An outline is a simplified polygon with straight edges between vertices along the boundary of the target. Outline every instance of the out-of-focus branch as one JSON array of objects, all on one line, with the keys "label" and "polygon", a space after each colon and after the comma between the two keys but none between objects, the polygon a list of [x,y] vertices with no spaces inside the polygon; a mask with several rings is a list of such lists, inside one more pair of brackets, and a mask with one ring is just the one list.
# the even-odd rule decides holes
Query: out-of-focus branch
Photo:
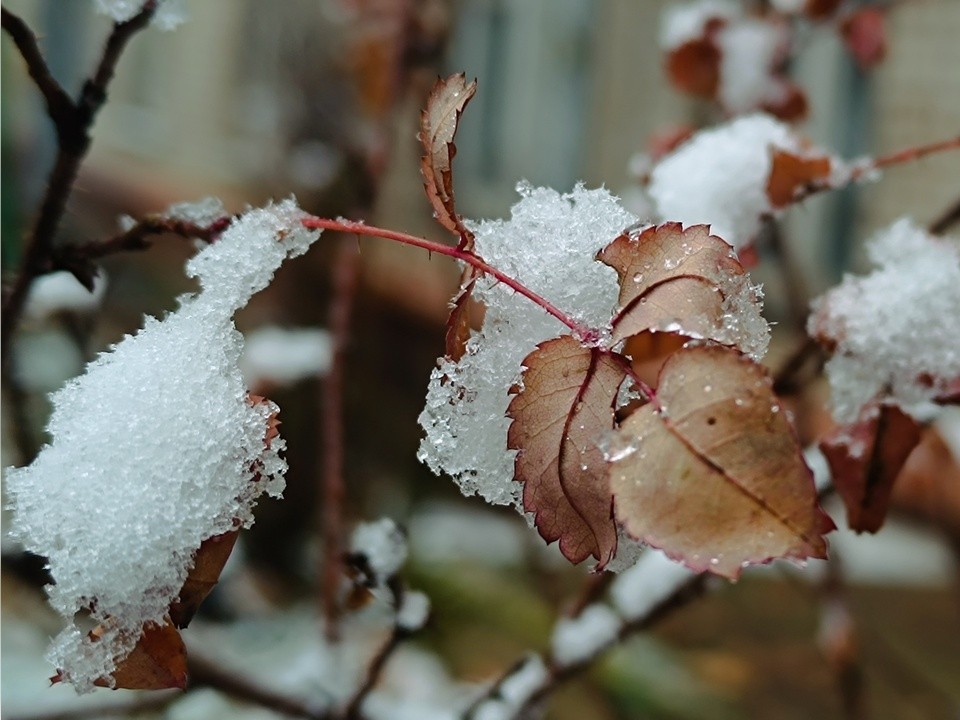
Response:
[{"label": "out-of-focus branch", "polygon": [[822,586],[821,612],[819,638],[820,647],[835,675],[835,680],[841,699],[844,715],[849,720],[865,720],[868,716],[864,687],[863,671],[855,623],[849,609],[843,583],[842,568],[838,557],[832,557],[827,564],[827,574]]},{"label": "out-of-focus branch", "polygon": [[182,696],[181,691],[157,691],[147,694],[138,696],[123,704],[115,703],[106,706],[100,705],[85,705],[81,707],[68,710],[61,710],[50,712],[40,712],[18,715],[12,713],[4,715],[5,720],[98,720],[105,716],[117,717],[135,715],[160,710]]},{"label": "out-of-focus branch", "polygon": [[[823,361],[823,352],[819,343],[812,338],[806,337],[803,342],[799,345],[774,373],[774,392],[778,395],[792,394],[801,389],[808,378],[803,373],[812,359],[816,359],[816,371],[819,372]],[[817,373],[811,373],[812,378]]]},{"label": "out-of-focus branch", "polygon": [[3,10],[3,27],[11,36],[24,58],[31,76],[46,100],[49,114],[57,130],[58,152],[19,271],[8,294],[4,297],[0,330],[0,350],[5,364],[9,356],[8,347],[21,315],[32,280],[49,266],[55,235],[63,216],[67,199],[75,181],[81,163],[91,144],[90,129],[97,113],[106,100],[108,86],[114,74],[116,65],[129,40],[149,23],[156,9],[156,0],[147,0],[137,15],[125,22],[115,24],[106,42],[102,56],[93,75],[84,85],[76,102],[72,102],[52,77],[39,51],[35,37],[21,18]]},{"label": "out-of-focus branch", "polygon": [[928,225],[928,231],[934,235],[941,235],[960,222],[960,199],[957,199],[940,215]]}]

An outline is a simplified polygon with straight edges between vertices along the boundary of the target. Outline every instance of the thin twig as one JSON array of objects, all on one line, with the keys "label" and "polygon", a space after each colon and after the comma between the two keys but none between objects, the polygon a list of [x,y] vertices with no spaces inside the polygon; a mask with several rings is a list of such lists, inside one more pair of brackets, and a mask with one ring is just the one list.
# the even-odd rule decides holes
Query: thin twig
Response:
[{"label": "thin twig", "polygon": [[322,493],[323,497],[323,551],[321,555],[320,582],[321,604],[326,623],[326,636],[331,640],[338,638],[338,621],[340,612],[338,593],[343,574],[343,503],[345,492],[343,452],[344,441],[343,420],[343,393],[346,352],[351,332],[352,310],[360,268],[359,254],[353,236],[340,237],[334,255],[332,298],[329,311],[329,328],[332,344],[332,357],[331,366],[321,385],[321,405],[320,442],[324,452]]},{"label": "thin twig", "polygon": [[848,720],[864,720],[868,717],[862,664],[860,656],[855,624],[849,609],[843,582],[842,567],[835,553],[827,564],[827,574],[822,586],[820,633],[819,638],[822,652],[833,669],[843,708],[844,716]]},{"label": "thin twig", "polygon": [[928,225],[928,233],[935,235],[940,235],[944,233],[956,224],[960,222],[960,199],[957,199],[940,215]]},{"label": "thin twig", "polygon": [[76,179],[80,165],[91,144],[90,129],[97,113],[107,99],[106,91],[122,51],[133,35],[148,25],[156,9],[156,0],[148,0],[137,15],[125,22],[115,24],[106,42],[102,56],[92,77],[85,83],[75,104],[61,91],[56,90],[37,46],[35,37],[23,21],[7,11],[3,10],[3,27],[12,37],[25,58],[30,74],[47,101],[48,110],[57,130],[58,154],[20,268],[9,293],[4,299],[0,321],[0,353],[5,364],[9,357],[9,342],[18,323],[33,279],[48,267],[56,233],[62,219],[68,197]]}]

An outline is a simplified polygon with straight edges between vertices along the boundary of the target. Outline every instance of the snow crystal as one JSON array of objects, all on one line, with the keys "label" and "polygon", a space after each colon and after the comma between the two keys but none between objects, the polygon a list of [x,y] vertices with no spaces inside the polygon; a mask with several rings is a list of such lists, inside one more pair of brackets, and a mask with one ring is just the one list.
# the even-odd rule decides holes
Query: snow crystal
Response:
[{"label": "snow crystal", "polygon": [[366,559],[370,569],[379,583],[397,574],[407,557],[407,546],[405,534],[393,520],[388,518],[381,518],[380,520],[358,524],[352,533],[350,546],[351,552],[363,555]]},{"label": "snow crystal", "polygon": [[938,410],[931,400],[946,389],[946,382],[960,376],[960,261],[960,240],[933,237],[904,218],[878,233],[868,246],[868,256],[876,269],[867,276],[846,276],[842,283],[814,302],[809,332],[835,340],[838,344],[826,366],[835,417],[841,424],[855,421],[863,406],[880,397],[892,399],[907,412],[921,420],[930,418]]},{"label": "snow crystal", "polygon": [[622,619],[607,605],[597,603],[587,607],[576,618],[562,618],[555,625],[552,638],[552,650],[555,661],[562,667],[587,661],[605,647],[614,643],[623,624]]},{"label": "snow crystal", "polygon": [[177,203],[170,205],[160,216],[173,220],[192,223],[201,227],[210,225],[217,220],[226,217],[228,214],[222,202],[219,198],[211,196],[198,201]]},{"label": "snow crystal", "polygon": [[671,560],[659,550],[649,548],[631,569],[620,573],[610,588],[610,596],[617,610],[624,619],[631,621],[642,617],[669,597],[697,574],[682,565]]},{"label": "snow crystal", "polygon": [[712,129],[701,131],[659,162],[652,172],[649,191],[663,220],[681,222],[685,225],[704,223],[712,225],[712,232],[725,240],[738,250],[751,242],[760,230],[762,216],[773,212],[766,193],[766,186],[772,164],[770,151],[771,145],[797,153],[802,152],[800,142],[786,125],[766,115],[758,114],[737,119]]},{"label": "snow crystal", "polygon": [[[417,457],[435,472],[451,474],[465,495],[479,494],[490,503],[519,506],[521,486],[513,481],[514,452],[507,449],[509,388],[520,380],[521,361],[541,342],[569,331],[535,304],[488,277],[478,280],[473,296],[487,306],[482,328],[471,335],[465,356],[456,364],[442,359],[430,378],[425,409],[418,420],[426,432]],[[618,285],[615,271],[594,260],[595,254],[636,220],[605,189],[589,190],[579,185],[568,195],[520,184],[521,200],[513,206],[511,220],[485,221],[474,226],[478,252],[485,260],[585,323],[595,327],[608,326],[618,295]]]},{"label": "snow crystal", "polygon": [[[8,470],[5,477],[13,515],[11,534],[29,550],[48,557],[54,584],[48,588],[51,604],[69,624],[52,645],[47,658],[80,690],[88,690],[133,648],[145,623],[161,621],[183,584],[194,552],[205,538],[253,523],[252,506],[261,492],[279,496],[283,488],[283,440],[276,438],[265,448],[268,417],[277,411],[270,402],[251,406],[237,366],[243,341],[233,324],[232,315],[269,282],[284,258],[302,253],[319,234],[303,229],[295,203],[291,200],[246,214],[187,263],[187,274],[200,279],[201,293],[181,296],[179,309],[162,320],[148,318],[139,334],[129,336],[89,365],[85,373],[51,396],[54,408],[48,427],[52,440],[29,467]],[[86,611],[107,630],[99,642],[90,642],[73,617]]]},{"label": "snow crystal", "polygon": [[[151,21],[152,25],[163,31],[171,31],[183,24],[187,19],[184,0],[159,0],[157,9]],[[96,0],[96,8],[98,13],[109,17],[116,22],[125,22],[131,19],[140,12],[144,5],[144,0]]]},{"label": "snow crystal", "polygon": [[756,19],[745,19],[727,25],[718,32],[717,43],[721,52],[719,99],[727,112],[736,115],[752,111],[774,98],[780,89],[780,81],[772,74],[786,41],[786,27]]},{"label": "snow crystal", "polygon": [[688,42],[699,39],[705,35],[708,23],[712,20],[722,19],[727,20],[738,18],[742,15],[742,9],[735,0],[696,0],[695,2],[679,3],[668,5],[662,17],[660,32],[660,44],[662,48],[668,50],[676,48]]},{"label": "snow crystal", "polygon": [[404,593],[402,602],[397,614],[396,622],[399,627],[407,631],[415,631],[421,629],[428,621],[431,605],[428,596],[418,591],[408,591]]},{"label": "snow crystal", "polygon": [[280,385],[289,385],[306,378],[328,373],[332,359],[331,340],[328,332],[320,329],[286,329],[274,326],[260,328],[246,335],[244,352],[240,361],[240,367],[245,381],[250,388],[264,382]]},{"label": "snow crystal", "polygon": [[65,271],[57,271],[40,276],[31,283],[24,311],[24,317],[31,320],[41,320],[62,312],[87,313],[95,311],[99,306],[105,293],[107,282],[102,273],[95,276],[93,293],[79,282],[72,273]]},{"label": "snow crystal", "polygon": [[537,654],[531,654],[515,669],[502,682],[499,689],[499,695],[503,702],[514,709],[518,709],[532,697],[534,693],[542,687],[548,679],[548,671],[541,656]]}]

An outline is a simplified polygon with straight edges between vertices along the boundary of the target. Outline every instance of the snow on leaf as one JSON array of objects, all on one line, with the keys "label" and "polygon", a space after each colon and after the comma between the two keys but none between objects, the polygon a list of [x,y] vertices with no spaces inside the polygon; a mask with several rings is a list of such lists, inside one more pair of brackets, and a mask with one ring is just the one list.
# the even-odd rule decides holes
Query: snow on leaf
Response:
[{"label": "snow on leaf", "polygon": [[775,147],[771,149],[771,167],[766,186],[766,192],[772,207],[777,209],[789,206],[803,190],[814,185],[821,184],[829,179],[832,171],[832,164],[829,156],[805,156]]},{"label": "snow on leaf", "polygon": [[[185,646],[178,630],[169,622],[165,622],[161,625],[153,624],[147,625],[133,650],[125,657],[117,663],[116,668],[109,678],[102,678],[96,681],[96,685],[118,689],[158,690],[172,688],[185,689],[187,681],[187,659]],[[98,642],[103,627],[98,627],[91,632],[90,637],[94,643]]]},{"label": "snow on leaf", "polygon": [[711,339],[762,355],[766,346],[768,327],[760,316],[760,303],[754,288],[746,281],[744,269],[733,255],[731,246],[712,234],[706,225],[697,225],[684,230],[678,222],[645,229],[639,236],[620,235],[598,254],[598,260],[616,270],[620,281],[619,308],[613,319],[612,341],[616,342],[643,332],[672,332],[692,338]]},{"label": "snow on leaf", "polygon": [[523,385],[509,405],[508,415],[512,420],[508,434],[508,447],[518,450],[515,462],[515,479],[523,484],[523,508],[534,514],[537,528],[547,542],[560,541],[560,550],[574,564],[593,555],[602,569],[616,552],[617,532],[612,517],[610,495],[603,452],[598,445],[614,426],[614,403],[627,370],[618,358],[597,348],[586,348],[569,335],[543,342],[524,361]]},{"label": "snow on leaf", "polygon": [[442,226],[461,238],[461,247],[472,247],[472,234],[466,227],[455,209],[453,187],[452,162],[457,150],[453,141],[457,130],[459,119],[466,105],[476,92],[476,81],[467,83],[463,72],[438,81],[427,101],[426,108],[422,111],[419,137],[425,151],[421,161],[421,169],[427,196],[434,210],[435,216]]},{"label": "snow on leaf", "polygon": [[920,424],[894,405],[885,404],[870,406],[863,412],[857,422],[834,430],[820,442],[820,447],[830,466],[833,483],[845,504],[850,528],[857,532],[877,532],[885,520],[894,483],[910,454],[920,441]]},{"label": "snow on leaf", "polygon": [[763,563],[775,558],[825,558],[827,544],[821,535],[834,527],[819,507],[812,475],[803,458],[795,435],[772,390],[772,382],[763,368],[734,350],[712,345],[682,348],[665,363],[657,390],[657,402],[644,406],[624,421],[608,448],[616,518],[632,536],[659,548],[696,571],[706,570],[734,579],[745,565]]}]

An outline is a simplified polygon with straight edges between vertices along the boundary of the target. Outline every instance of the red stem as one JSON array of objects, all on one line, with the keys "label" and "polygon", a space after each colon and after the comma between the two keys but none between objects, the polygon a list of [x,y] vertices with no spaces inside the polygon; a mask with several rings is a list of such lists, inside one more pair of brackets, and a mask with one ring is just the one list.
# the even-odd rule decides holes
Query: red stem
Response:
[{"label": "red stem", "polygon": [[325,229],[335,231],[382,238],[421,248],[430,252],[448,256],[469,264],[481,272],[494,278],[518,293],[526,297],[563,323],[583,344],[596,343],[601,337],[600,331],[583,324],[568,315],[518,281],[490,265],[472,251],[442,244],[419,237],[403,233],[343,219],[334,220],[309,216],[302,221],[304,226],[313,229]]},{"label": "red stem", "polygon": [[905,149],[875,158],[870,167],[877,168],[883,168],[918,159],[928,155],[952,149],[960,149],[960,135],[950,139]]}]

